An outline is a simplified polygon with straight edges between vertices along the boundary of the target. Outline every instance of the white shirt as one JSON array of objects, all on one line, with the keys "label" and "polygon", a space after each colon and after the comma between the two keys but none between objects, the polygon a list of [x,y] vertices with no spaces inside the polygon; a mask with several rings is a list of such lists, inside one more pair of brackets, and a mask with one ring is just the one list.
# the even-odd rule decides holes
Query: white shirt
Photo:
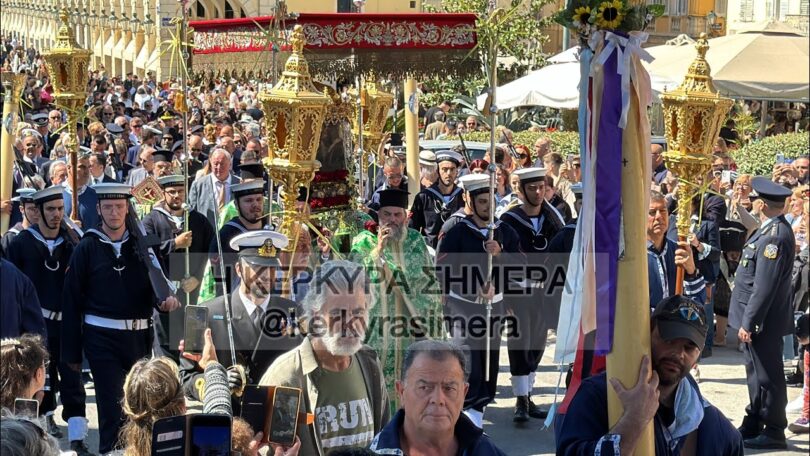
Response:
[{"label": "white shirt", "polygon": [[227,204],[230,200],[230,176],[224,181],[219,181],[216,176],[212,172],[211,177],[215,194],[215,201],[219,193],[220,187],[224,185],[224,198],[223,205]]},{"label": "white shirt", "polygon": [[255,321],[255,313],[257,308],[260,307],[266,313],[267,312],[270,299],[270,295],[267,296],[260,306],[255,305],[251,299],[246,295],[244,293],[241,286],[240,286],[238,291],[240,299],[244,306],[246,311],[250,317],[252,321]]}]

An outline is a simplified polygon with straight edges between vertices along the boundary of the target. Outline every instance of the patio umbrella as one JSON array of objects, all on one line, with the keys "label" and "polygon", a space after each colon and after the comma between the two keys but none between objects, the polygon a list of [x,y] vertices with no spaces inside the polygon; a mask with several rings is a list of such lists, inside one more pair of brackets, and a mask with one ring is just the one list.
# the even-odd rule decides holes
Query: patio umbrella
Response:
[{"label": "patio umbrella", "polygon": [[[543,106],[566,109],[576,109],[578,105],[579,93],[578,87],[580,76],[579,62],[568,62],[548,65],[523,77],[497,88],[497,105],[499,109],[506,109],[523,106]],[[483,106],[486,100],[487,94],[477,97],[478,106]]]},{"label": "patio umbrella", "polygon": [[[810,102],[810,61],[808,54],[810,39],[799,32],[778,22],[766,22],[734,35],[720,37],[709,40],[709,50],[706,56],[711,69],[714,86],[721,94],[734,98],[752,99],[768,101]],[[646,49],[656,60],[645,65],[653,78],[653,89],[658,91],[671,90],[680,84],[695,54],[694,46],[688,45],[680,46],[662,45]]]}]

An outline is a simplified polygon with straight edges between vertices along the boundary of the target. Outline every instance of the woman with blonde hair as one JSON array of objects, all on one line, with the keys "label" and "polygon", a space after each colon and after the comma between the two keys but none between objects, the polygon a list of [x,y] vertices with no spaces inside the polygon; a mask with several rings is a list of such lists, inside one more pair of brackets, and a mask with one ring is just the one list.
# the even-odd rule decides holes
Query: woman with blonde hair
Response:
[{"label": "woman with blonde hair", "polygon": [[18,338],[3,339],[0,343],[0,381],[2,385],[0,392],[0,407],[13,410],[15,398],[32,399],[44,388],[49,355],[41,335],[25,334]]}]

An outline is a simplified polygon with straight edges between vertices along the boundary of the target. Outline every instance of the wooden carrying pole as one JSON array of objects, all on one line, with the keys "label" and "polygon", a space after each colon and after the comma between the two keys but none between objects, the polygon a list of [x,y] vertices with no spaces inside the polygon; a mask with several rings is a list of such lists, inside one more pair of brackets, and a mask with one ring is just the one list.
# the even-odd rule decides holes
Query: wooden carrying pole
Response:
[{"label": "wooden carrying pole", "polygon": [[[0,201],[9,201],[11,198],[13,179],[12,180],[14,157],[13,144],[15,133],[12,128],[16,122],[11,122],[11,119],[16,119],[18,110],[20,90],[25,79],[24,75],[3,72],[2,81],[5,90],[0,139]],[[10,214],[0,212],[0,235],[5,234],[9,228],[10,220]]]},{"label": "wooden carrying pole", "polygon": [[408,201],[409,207],[413,204],[413,200],[420,190],[419,149],[419,134],[418,115],[419,109],[418,98],[416,88],[416,82],[414,78],[408,77],[404,84],[404,95],[405,107],[404,111],[405,119],[406,141],[406,167],[408,178]]},{"label": "wooden carrying pole", "polygon": [[[607,358],[607,378],[618,378],[626,389],[636,385],[642,356],[650,354],[650,333],[649,282],[638,279],[647,277],[646,223],[647,211],[648,178],[645,179],[645,154],[649,154],[649,132],[641,128],[640,116],[646,116],[646,110],[640,108],[637,94],[631,89],[631,103],[626,127],[623,133],[622,146],[622,159],[625,164],[622,169],[621,188],[625,246],[623,258],[618,263],[617,287],[613,347]],[[624,412],[621,402],[612,387],[608,386],[609,427],[615,426]],[[653,423],[651,421],[639,440],[634,455],[654,455]]]}]

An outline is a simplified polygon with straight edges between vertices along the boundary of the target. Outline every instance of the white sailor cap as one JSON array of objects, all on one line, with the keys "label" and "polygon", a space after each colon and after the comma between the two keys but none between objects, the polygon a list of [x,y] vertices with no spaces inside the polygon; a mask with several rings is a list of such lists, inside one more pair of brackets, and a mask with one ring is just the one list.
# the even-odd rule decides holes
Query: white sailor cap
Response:
[{"label": "white sailor cap", "polygon": [[422,165],[436,165],[436,155],[434,152],[427,150],[422,150],[419,154],[419,163]]},{"label": "white sailor cap", "polygon": [[276,267],[280,265],[278,257],[280,250],[285,248],[289,245],[289,240],[284,234],[269,230],[255,230],[240,234],[231,239],[229,244],[232,249],[238,251],[238,256],[254,266],[265,267]]},{"label": "white sailor cap", "polygon": [[169,187],[180,186],[185,185],[185,175],[173,174],[175,175],[169,175],[163,176],[157,179],[158,184],[163,188]]},{"label": "white sailor cap", "polygon": [[100,183],[93,186],[93,189],[96,193],[99,200],[106,199],[127,199],[131,197],[131,193],[132,187],[129,185],[117,183]]},{"label": "white sailor cap", "polygon": [[489,190],[491,178],[489,174],[467,174],[459,178],[459,187],[472,194],[478,193],[483,190]]},{"label": "white sailor cap", "polygon": [[144,128],[146,130],[156,135],[161,135],[163,134],[162,130],[159,129],[149,125],[145,125]]},{"label": "white sailor cap", "polygon": [[124,131],[123,127],[120,126],[114,123],[106,123],[105,128],[110,134],[115,135],[119,135],[123,133]]},{"label": "white sailor cap", "polygon": [[235,198],[238,198],[244,196],[256,194],[264,194],[264,180],[260,179],[256,179],[250,181],[237,184],[232,186],[231,190]]},{"label": "white sailor cap", "polygon": [[32,115],[31,119],[34,124],[41,127],[47,125],[48,121],[48,114],[46,113],[40,113]]},{"label": "white sailor cap", "polygon": [[63,198],[63,187],[56,185],[34,192],[30,197],[35,203],[40,204],[50,201]]},{"label": "white sailor cap", "polygon": [[523,183],[529,183],[538,181],[543,180],[546,174],[546,169],[541,167],[528,167],[513,171],[513,174],[518,176],[522,184]]},{"label": "white sailor cap", "polygon": [[440,151],[436,153],[436,164],[440,163],[444,161],[450,161],[456,164],[457,166],[460,165],[463,160],[462,155],[457,152],[449,150],[443,150],[445,151]]},{"label": "white sailor cap", "polygon": [[[33,201],[33,194],[37,192],[36,189],[24,187],[22,188],[17,188],[16,192],[18,196],[11,199],[16,200],[24,203]],[[60,188],[60,194],[61,196],[61,187],[57,187]]]}]

